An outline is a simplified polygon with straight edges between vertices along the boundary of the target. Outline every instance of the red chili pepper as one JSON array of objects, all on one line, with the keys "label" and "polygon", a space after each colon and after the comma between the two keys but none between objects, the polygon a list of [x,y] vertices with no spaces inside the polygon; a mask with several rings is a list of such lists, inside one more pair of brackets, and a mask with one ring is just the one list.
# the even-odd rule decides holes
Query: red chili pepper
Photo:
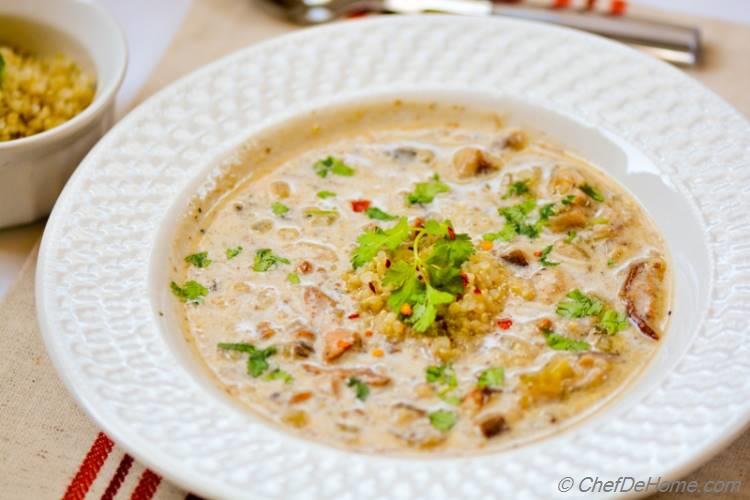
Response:
[{"label": "red chili pepper", "polygon": [[360,317],[360,314],[357,312],[353,313],[352,312],[349,316],[348,314],[348,319],[356,319]]},{"label": "red chili pepper", "polygon": [[448,226],[447,229],[447,231],[448,239],[453,240],[455,240],[456,235],[452,227]]},{"label": "red chili pepper", "polygon": [[468,285],[469,281],[468,277],[465,273],[461,273],[460,276],[462,280],[463,284],[464,288],[465,287]]},{"label": "red chili pepper", "polygon": [[369,282],[368,285],[368,286],[372,293],[376,293],[376,288],[373,282]]},{"label": "red chili pepper", "polygon": [[497,321],[497,326],[503,330],[507,330],[511,327],[513,323],[512,319],[506,318],[508,319],[501,319]]},{"label": "red chili pepper", "polygon": [[480,289],[481,288],[475,287],[474,292],[474,294],[479,295],[483,294],[482,293]]},{"label": "red chili pepper", "polygon": [[352,211],[359,213],[364,212],[370,207],[371,201],[369,200],[363,199],[361,200],[351,200]]},{"label": "red chili pepper", "polygon": [[532,254],[537,257],[541,257],[542,253],[541,251],[536,251]]}]

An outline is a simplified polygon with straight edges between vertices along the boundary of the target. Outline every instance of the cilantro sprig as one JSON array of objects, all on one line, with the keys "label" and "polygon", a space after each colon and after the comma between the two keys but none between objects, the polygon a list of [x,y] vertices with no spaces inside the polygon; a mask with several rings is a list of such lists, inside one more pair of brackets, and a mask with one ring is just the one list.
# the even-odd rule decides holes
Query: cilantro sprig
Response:
[{"label": "cilantro sprig", "polygon": [[278,265],[279,264],[288,264],[290,263],[289,259],[279,256],[274,254],[272,250],[268,248],[265,248],[257,250],[254,261],[253,270],[257,272],[265,272]]},{"label": "cilantro sprig", "polygon": [[350,377],[347,382],[347,386],[353,389],[355,393],[355,397],[361,401],[365,401],[368,396],[370,391],[369,387],[366,383],[355,377]]},{"label": "cilantro sprig", "polygon": [[174,295],[182,302],[193,304],[198,304],[202,302],[204,297],[208,294],[208,289],[197,281],[191,280],[186,282],[181,287],[174,281],[170,282],[170,287]]},{"label": "cilantro sprig", "polygon": [[590,349],[590,346],[586,341],[578,340],[563,336],[551,331],[545,331],[544,334],[547,345],[554,350],[561,350],[578,352],[579,351],[586,351]]},{"label": "cilantro sprig", "polygon": [[209,266],[213,261],[208,258],[208,252],[200,252],[186,256],[184,260],[188,263],[198,268],[204,268]]},{"label": "cilantro sprig", "polygon": [[625,314],[616,311],[612,309],[607,308],[603,302],[582,292],[578,289],[575,289],[566,295],[566,299],[558,303],[556,310],[557,314],[564,317],[571,318],[596,317],[598,320],[598,325],[609,335],[613,335],[627,328],[628,324]]},{"label": "cilantro sprig", "polygon": [[349,166],[340,159],[332,156],[329,156],[316,162],[313,166],[315,173],[322,178],[326,178],[330,174],[349,177],[354,175],[356,171],[353,167]]},{"label": "cilantro sprig", "polygon": [[[423,333],[434,323],[440,306],[454,302],[457,295],[463,292],[463,282],[460,271],[461,267],[471,256],[475,250],[467,234],[455,234],[449,221],[441,222],[430,220],[417,230],[412,244],[412,255],[410,260],[398,260],[386,273],[383,284],[392,287],[393,291],[387,300],[390,309],[399,312],[404,304],[408,304],[412,312],[409,316],[402,318],[405,322],[411,324],[415,331]],[[427,252],[421,246],[427,236],[435,240]]]},{"label": "cilantro sprig", "polygon": [[373,259],[381,249],[394,250],[409,236],[411,229],[406,218],[402,217],[395,225],[388,229],[384,230],[381,228],[377,227],[360,235],[357,240],[358,245],[351,257],[351,262],[354,268],[360,267]]},{"label": "cilantro sprig", "polygon": [[418,204],[426,204],[432,202],[438,194],[450,191],[449,186],[441,181],[438,174],[434,174],[430,180],[424,182],[420,182],[416,184],[413,192],[407,195],[407,201],[409,205]]},{"label": "cilantro sprig", "polygon": [[495,388],[501,386],[504,382],[505,375],[503,367],[491,367],[481,372],[477,380],[477,387],[482,388]]},{"label": "cilantro sprig", "polygon": [[[277,348],[273,346],[263,349],[259,349],[248,343],[220,343],[216,345],[219,349],[244,353],[248,353],[247,368],[247,373],[253,377],[256,378],[263,374],[269,367],[268,358],[277,353]],[[284,378],[282,375],[274,375],[274,377]]]}]

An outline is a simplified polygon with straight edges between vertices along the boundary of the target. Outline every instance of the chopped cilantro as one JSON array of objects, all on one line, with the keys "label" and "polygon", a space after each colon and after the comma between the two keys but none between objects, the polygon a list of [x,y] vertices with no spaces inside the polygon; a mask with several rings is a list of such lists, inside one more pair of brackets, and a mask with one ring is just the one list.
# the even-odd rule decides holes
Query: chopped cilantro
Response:
[{"label": "chopped cilantro", "polygon": [[600,324],[609,335],[613,335],[620,331],[625,329],[628,325],[627,319],[625,315],[614,310],[608,309],[603,314],[601,317]]},{"label": "chopped cilantro", "polygon": [[425,370],[425,378],[428,383],[437,383],[442,386],[446,386],[450,388],[455,388],[457,385],[457,379],[453,368],[448,364],[444,364],[440,365],[430,365]]},{"label": "chopped cilantro", "polygon": [[484,388],[486,387],[491,388],[501,386],[504,382],[504,369],[501,367],[493,367],[485,370],[481,372],[478,378],[477,383],[478,388]]},{"label": "chopped cilantro", "polygon": [[269,367],[267,359],[271,356],[277,353],[276,348],[272,346],[265,349],[258,349],[251,344],[245,343],[218,343],[218,349],[248,353],[247,369],[247,373],[253,377],[256,378],[263,374]]},{"label": "chopped cilantro", "polygon": [[228,260],[230,260],[234,258],[240,254],[242,252],[243,248],[242,246],[238,246],[236,247],[231,247],[226,249],[226,255]]},{"label": "chopped cilantro", "polygon": [[611,258],[607,260],[607,266],[610,267],[616,264],[616,260]]},{"label": "chopped cilantro", "polygon": [[540,220],[547,221],[550,217],[555,216],[554,203],[547,203],[549,204],[542,205],[539,209]]},{"label": "chopped cilantro", "polygon": [[430,180],[416,184],[413,192],[408,194],[407,199],[408,204],[424,204],[432,202],[433,200],[438,194],[450,191],[449,186],[440,181],[438,174],[435,174]]},{"label": "chopped cilantro", "polygon": [[273,213],[278,216],[282,216],[288,213],[290,209],[289,208],[289,207],[280,202],[276,201],[272,203],[271,208]]},{"label": "chopped cilantro", "polygon": [[191,280],[184,283],[182,287],[173,281],[170,283],[170,287],[173,293],[180,301],[195,304],[201,303],[203,301],[203,297],[208,294],[208,289],[199,283],[193,280]]},{"label": "chopped cilantro", "polygon": [[356,398],[363,402],[368,396],[370,391],[369,387],[366,383],[355,377],[350,377],[347,382],[347,387],[354,388]]},{"label": "chopped cilantro", "polygon": [[585,294],[578,289],[575,289],[566,295],[567,300],[559,302],[556,309],[557,314],[564,317],[573,318],[580,318],[588,316],[598,316],[603,312],[604,305],[600,300],[591,297]]},{"label": "chopped cilantro", "polygon": [[568,231],[567,236],[565,239],[565,240],[566,243],[570,243],[574,240],[577,235],[577,232],[575,231]]},{"label": "chopped cilantro", "polygon": [[584,341],[573,339],[559,335],[551,331],[547,331],[544,335],[548,346],[555,350],[576,351],[585,351],[590,349],[590,345]]},{"label": "chopped cilantro", "polygon": [[317,192],[317,197],[322,199],[326,199],[328,198],[337,196],[335,192],[324,190]]},{"label": "chopped cilantro", "polygon": [[254,261],[253,270],[257,272],[265,272],[278,264],[290,264],[289,260],[283,257],[273,254],[272,250],[267,248],[257,250]]},{"label": "chopped cilantro", "polygon": [[208,258],[208,252],[200,252],[190,255],[186,256],[184,260],[188,263],[196,267],[200,268],[204,268],[209,266],[212,262],[212,260]]},{"label": "chopped cilantro", "polygon": [[266,374],[264,378],[267,380],[282,380],[286,384],[292,384],[294,379],[290,374],[284,371],[279,368],[275,368]]},{"label": "chopped cilantro", "polygon": [[529,180],[524,180],[511,183],[506,194],[503,198],[504,199],[515,196],[521,196],[529,193]]},{"label": "chopped cilantro", "polygon": [[365,213],[371,219],[385,221],[390,221],[395,220],[399,217],[389,214],[381,209],[376,207],[368,207]]},{"label": "chopped cilantro", "polygon": [[549,245],[541,251],[540,262],[543,267],[552,267],[556,266],[560,264],[559,262],[553,262],[546,259],[553,250],[553,245]]},{"label": "chopped cilantro", "polygon": [[357,239],[358,246],[353,253],[351,258],[351,262],[354,268],[358,268],[370,261],[380,250],[384,248],[391,251],[396,249],[409,236],[411,229],[406,218],[402,217],[394,226],[388,229],[384,230],[379,227],[361,234]]},{"label": "chopped cilantro", "polygon": [[588,196],[596,201],[600,202],[604,202],[604,196],[594,187],[587,183],[582,184],[584,185],[579,186],[579,189]]},{"label": "chopped cilantro", "polygon": [[287,275],[287,279],[290,283],[295,284],[300,284],[300,278],[298,274],[293,272]]},{"label": "chopped cilantro", "polygon": [[568,206],[566,205],[571,205],[576,196],[571,194],[564,197],[561,201],[562,204]]},{"label": "chopped cilantro", "polygon": [[318,161],[312,166],[316,174],[323,178],[327,177],[329,173],[341,176],[353,176],[356,172],[354,168],[346,164],[342,160],[331,156],[329,156],[324,159]]},{"label": "chopped cilantro", "polygon": [[536,199],[530,198],[519,204],[508,207],[502,207],[498,209],[498,213],[505,218],[506,222],[504,227],[498,233],[490,233],[483,238],[490,240],[500,238],[506,241],[510,241],[516,234],[521,235],[525,235],[532,239],[537,237],[541,229],[542,220],[532,224],[527,221],[528,215],[533,211],[536,206]]},{"label": "chopped cilantro", "polygon": [[455,413],[447,410],[438,410],[427,414],[431,425],[436,429],[442,432],[448,432],[453,428],[457,420],[457,417]]}]

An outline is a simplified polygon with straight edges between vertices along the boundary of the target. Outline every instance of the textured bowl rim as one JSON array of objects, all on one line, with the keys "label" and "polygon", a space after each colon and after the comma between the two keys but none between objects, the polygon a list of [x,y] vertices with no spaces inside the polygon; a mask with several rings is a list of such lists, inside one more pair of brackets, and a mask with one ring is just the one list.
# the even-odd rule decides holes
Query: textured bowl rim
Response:
[{"label": "textured bowl rim", "polygon": [[[96,119],[114,99],[124,79],[128,65],[128,55],[127,40],[123,28],[106,8],[101,3],[94,0],[65,0],[72,3],[84,5],[99,16],[99,21],[107,24],[109,33],[116,45],[121,63],[107,86],[100,90],[97,85],[97,91],[93,100],[85,109],[70,119],[55,127],[27,137],[0,142],[0,153],[7,151],[19,152],[63,139],[77,132]],[[38,24],[47,25],[45,21],[28,16],[20,16]],[[72,32],[60,27],[54,28],[64,32],[66,36],[78,40]],[[0,7],[0,14],[17,15],[11,10],[2,10],[8,7]],[[81,43],[85,51],[90,54],[90,47]],[[97,67],[97,82],[99,76]]]},{"label": "textured bowl rim", "polygon": [[[60,343],[55,341],[55,327],[45,307],[49,302],[46,284],[48,274],[45,257],[49,254],[55,231],[47,230],[43,239],[36,278],[37,312],[46,345],[56,369],[70,391],[87,414],[118,442],[139,460],[167,478],[187,487],[194,492],[209,496],[213,495],[232,496],[238,492],[233,487],[199,477],[181,468],[180,464],[160,450],[148,446],[147,441],[134,436],[130,430],[120,428],[109,421],[105,412],[101,412],[90,398],[91,394],[80,390],[76,387]],[[334,25],[313,28],[274,39],[240,50],[186,76],[149,99],[113,128],[109,135],[114,136],[136,123],[137,119],[153,108],[175,88],[212,72],[216,68],[226,65],[239,56],[252,54],[277,43],[282,38],[288,41],[305,38],[312,32],[322,33],[342,29]],[[718,452],[747,427],[750,413],[746,411],[741,417],[727,423],[718,439],[696,450],[688,457],[675,460],[672,466],[663,476],[668,479],[674,479],[692,470]],[[48,224],[48,229],[55,227],[63,216],[61,205],[66,205],[70,198],[75,195],[73,187],[86,172],[78,169],[60,198],[66,203],[59,203]],[[685,84],[696,88],[718,100],[727,108],[732,110],[741,121],[747,124],[740,114],[711,91],[706,89],[674,68],[662,64],[662,71],[670,71]],[[589,35],[562,28],[544,26],[545,29],[570,33],[619,50],[632,51],[620,45]],[[359,27],[396,22],[405,23],[412,22],[406,16],[395,20],[372,19],[357,22]],[[87,158],[98,155],[108,147],[107,141],[101,141],[91,152]],[[504,20],[501,22],[540,27],[536,23]],[[650,65],[656,62],[638,53]]]}]

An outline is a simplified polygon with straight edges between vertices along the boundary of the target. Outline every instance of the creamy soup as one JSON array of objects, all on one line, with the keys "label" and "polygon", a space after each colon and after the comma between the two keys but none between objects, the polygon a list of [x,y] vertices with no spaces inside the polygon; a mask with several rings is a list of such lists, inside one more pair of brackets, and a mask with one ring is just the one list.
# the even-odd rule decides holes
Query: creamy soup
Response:
[{"label": "creamy soup", "polygon": [[496,449],[554,432],[600,406],[636,376],[658,347],[669,318],[671,271],[665,244],[653,222],[630,194],[600,170],[542,134],[513,125],[513,117],[457,106],[395,102],[363,108],[315,114],[256,138],[237,163],[213,179],[192,202],[174,245],[172,290],[186,337],[218,385],[249,410],[305,437],[356,450],[393,453],[459,453]]}]

